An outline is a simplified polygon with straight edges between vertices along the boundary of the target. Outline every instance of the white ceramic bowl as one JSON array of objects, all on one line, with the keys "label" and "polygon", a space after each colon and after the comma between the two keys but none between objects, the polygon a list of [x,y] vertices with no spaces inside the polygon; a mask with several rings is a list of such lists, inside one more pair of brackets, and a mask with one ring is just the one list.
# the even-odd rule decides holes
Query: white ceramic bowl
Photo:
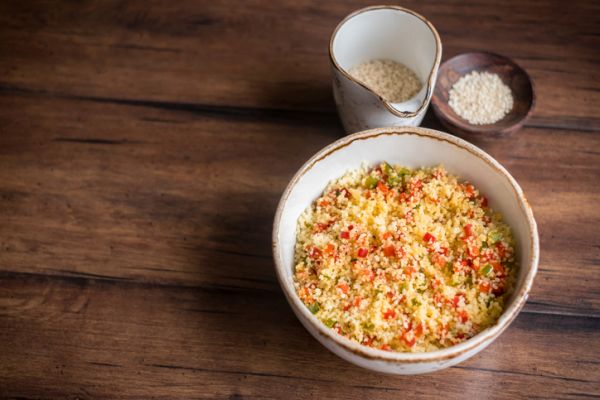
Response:
[{"label": "white ceramic bowl", "polygon": [[[339,356],[359,366],[378,371],[397,374],[415,374],[431,372],[454,365],[474,355],[492,343],[508,326],[517,315],[525,303],[537,270],[539,251],[537,227],[531,210],[518,184],[500,164],[480,149],[463,140],[442,132],[416,127],[380,128],[357,133],[343,138],[324,148],[303,165],[293,178],[284,192],[276,212],[273,231],[273,251],[278,280],[289,303],[300,321],[311,334],[327,348]],[[488,197],[490,206],[501,213],[511,228],[517,244],[516,249],[520,268],[515,289],[497,323],[467,341],[445,349],[426,353],[404,353],[379,350],[361,345],[338,334],[320,322],[307,308],[296,295],[293,284],[294,252],[297,218],[322,193],[328,182],[343,175],[347,170],[359,168],[363,162],[372,165],[382,161],[386,161],[410,167],[419,167],[443,164],[449,172],[471,182]]]}]

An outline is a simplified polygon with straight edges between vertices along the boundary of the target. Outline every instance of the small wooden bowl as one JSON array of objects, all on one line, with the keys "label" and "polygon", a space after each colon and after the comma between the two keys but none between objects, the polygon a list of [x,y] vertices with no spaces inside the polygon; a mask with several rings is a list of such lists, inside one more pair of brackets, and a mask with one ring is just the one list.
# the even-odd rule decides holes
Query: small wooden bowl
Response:
[{"label": "small wooden bowl", "polygon": [[[439,69],[438,78],[433,94],[432,103],[435,114],[445,127],[455,134],[468,138],[480,139],[486,137],[497,137],[508,136],[520,128],[529,117],[534,107],[535,97],[533,83],[526,71],[510,59],[497,54],[485,52],[470,52],[458,55],[444,62]],[[460,78],[474,70],[483,71],[497,74],[501,79],[512,91],[514,103],[511,111],[501,120],[493,124],[479,125],[470,124],[455,113],[448,103],[450,89]]]}]

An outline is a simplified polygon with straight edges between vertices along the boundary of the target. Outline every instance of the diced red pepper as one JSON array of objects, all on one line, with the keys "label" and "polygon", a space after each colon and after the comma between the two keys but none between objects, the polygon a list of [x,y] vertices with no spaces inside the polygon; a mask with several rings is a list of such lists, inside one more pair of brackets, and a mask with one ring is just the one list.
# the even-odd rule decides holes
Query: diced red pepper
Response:
[{"label": "diced red pepper", "polygon": [[385,320],[389,319],[392,319],[396,317],[396,314],[394,310],[388,309],[389,310],[385,311],[383,316]]},{"label": "diced red pepper", "polygon": [[471,245],[473,246],[467,246],[467,251],[469,256],[472,257],[477,257],[479,254],[479,249],[477,246]]},{"label": "diced red pepper", "polygon": [[335,251],[335,247],[332,243],[328,243],[325,248],[324,250],[327,254],[332,255]]},{"label": "diced red pepper", "polygon": [[469,319],[468,315],[466,311],[463,310],[459,312],[459,318],[462,323],[466,323]]},{"label": "diced red pepper", "polygon": [[389,188],[381,181],[380,180],[377,184],[377,188],[384,194],[387,194],[389,192]]},{"label": "diced red pepper", "polygon": [[364,248],[359,248],[357,253],[358,257],[364,258],[365,257],[368,255],[368,249]]},{"label": "diced red pepper", "polygon": [[343,231],[340,233],[340,237],[344,239],[349,239],[350,237],[350,233],[347,231]]},{"label": "diced red pepper", "polygon": [[443,256],[448,256],[449,252],[449,249],[447,247],[441,246],[443,247],[440,247],[439,253],[445,255]]},{"label": "diced red pepper", "polygon": [[432,243],[436,241],[436,238],[431,234],[427,232],[423,237],[423,240],[427,243]]},{"label": "diced red pepper", "polygon": [[414,266],[408,266],[405,268],[405,272],[409,277],[413,275],[417,270]]},{"label": "diced red pepper", "polygon": [[466,192],[468,197],[470,198],[473,197],[474,193],[474,189],[475,190],[473,185],[468,184],[465,188],[465,192]]},{"label": "diced red pepper", "polygon": [[403,334],[402,338],[405,343],[408,347],[412,347],[414,346],[416,342],[416,338],[414,334],[409,334],[413,332],[409,331],[408,331]]},{"label": "diced red pepper", "polygon": [[383,248],[384,255],[387,257],[391,257],[395,256],[396,252],[395,246],[391,245]]},{"label": "diced red pepper", "polygon": [[464,226],[463,230],[465,234],[466,237],[469,237],[473,236],[472,224],[468,224]]},{"label": "diced red pepper", "polygon": [[414,330],[414,334],[416,338],[420,337],[423,333],[424,332],[424,328],[422,323],[419,323],[415,329]]},{"label": "diced red pepper", "polygon": [[329,205],[329,201],[326,199],[322,199],[319,203],[320,206],[325,207]]},{"label": "diced red pepper", "polygon": [[353,225],[349,225],[348,227],[348,231],[350,231],[355,227]]},{"label": "diced red pepper", "polygon": [[486,207],[488,207],[488,201],[487,197],[483,196],[481,198],[481,206],[485,208]]},{"label": "diced red pepper", "polygon": [[358,308],[359,307],[362,300],[360,296],[358,296],[354,299],[353,304],[353,306]]},{"label": "diced red pepper", "polygon": [[504,266],[499,262],[490,262],[496,275],[500,277],[502,277],[506,275],[506,271]]},{"label": "diced red pepper", "polygon": [[460,303],[460,297],[462,296],[456,295],[455,295],[452,301],[452,303],[455,308],[458,307],[459,301]]},{"label": "diced red pepper", "polygon": [[496,247],[498,251],[500,258],[504,258],[506,254],[506,248],[501,242],[497,242],[499,243],[496,243]]},{"label": "diced red pepper", "polygon": [[381,345],[380,349],[386,351],[391,351],[391,347],[389,345],[385,344]]},{"label": "diced red pepper", "polygon": [[331,220],[326,223],[317,223],[316,226],[315,230],[318,232],[322,232],[326,230],[332,225],[335,223],[335,220]]},{"label": "diced red pepper", "polygon": [[308,256],[312,259],[316,259],[322,257],[322,253],[320,249],[316,247],[313,247],[310,252]]},{"label": "diced red pepper", "polygon": [[390,232],[385,232],[383,235],[383,239],[385,240],[389,239],[392,235]]},{"label": "diced red pepper", "polygon": [[485,281],[484,281],[479,284],[479,291],[483,293],[489,293],[491,289],[489,282]]},{"label": "diced red pepper", "polygon": [[437,265],[440,268],[444,267],[446,262],[445,263],[445,259],[442,255],[434,253],[432,256],[432,260],[436,266]]}]

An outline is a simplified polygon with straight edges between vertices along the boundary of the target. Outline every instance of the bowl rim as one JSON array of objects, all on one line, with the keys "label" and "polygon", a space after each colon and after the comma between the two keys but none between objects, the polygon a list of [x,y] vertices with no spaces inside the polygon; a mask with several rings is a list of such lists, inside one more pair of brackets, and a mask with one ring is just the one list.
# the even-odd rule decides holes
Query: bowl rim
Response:
[{"label": "bowl rim", "polygon": [[[417,116],[427,108],[432,99],[435,90],[437,74],[441,63],[442,49],[442,43],[439,34],[433,24],[422,15],[412,10],[400,6],[392,5],[372,5],[356,10],[342,19],[335,28],[330,37],[328,52],[330,61],[333,67],[346,78],[352,82],[360,86],[378,98],[388,111],[397,117],[406,118],[411,118]],[[435,61],[432,67],[427,80],[426,96],[419,107],[416,111],[401,111],[395,108],[392,103],[382,97],[365,84],[351,76],[346,70],[339,65],[334,54],[333,47],[334,41],[341,27],[351,19],[361,14],[378,10],[388,10],[404,12],[413,16],[421,20],[431,31],[435,39],[436,47]]]},{"label": "bowl rim", "polygon": [[[507,56],[489,51],[481,50],[476,51],[471,51],[460,53],[448,59],[441,63],[438,72],[438,79],[436,80],[431,99],[431,104],[436,116],[445,122],[465,131],[472,134],[482,134],[498,132],[502,133],[511,131],[523,125],[530,118],[536,103],[536,97],[535,84],[529,73],[515,61]],[[500,121],[490,124],[478,125],[474,125],[462,120],[459,116],[456,118],[442,111],[440,107],[440,103],[447,104],[447,102],[443,101],[436,96],[436,91],[440,83],[439,76],[450,63],[456,61],[457,59],[472,55],[483,55],[487,57],[491,56],[501,60],[505,65],[509,65],[514,68],[525,76],[531,88],[531,100],[528,110],[518,120],[511,124],[506,126],[496,125]]]},{"label": "bowl rim", "polygon": [[[446,133],[426,128],[405,126],[407,127],[386,127],[367,130],[348,135],[328,145],[319,151],[300,167],[288,184],[281,197],[277,207],[273,224],[272,239],[272,247],[277,279],[288,302],[300,321],[304,322],[301,317],[314,328],[321,338],[355,355],[368,360],[403,364],[408,363],[419,363],[449,360],[471,351],[494,339],[502,333],[516,317],[526,302],[538,269],[539,255],[539,240],[536,222],[529,204],[517,182],[503,166],[486,152],[466,141]],[[290,194],[302,176],[318,163],[332,154],[354,142],[378,137],[384,135],[413,135],[446,142],[467,151],[485,162],[507,179],[527,220],[529,237],[531,241],[531,257],[521,268],[529,268],[523,284],[511,304],[501,315],[495,324],[462,343],[439,350],[417,353],[386,351],[365,346],[342,336],[327,327],[311,313],[301,301],[293,289],[289,289],[285,282],[285,266],[282,259],[279,243],[279,233],[282,214]]]}]

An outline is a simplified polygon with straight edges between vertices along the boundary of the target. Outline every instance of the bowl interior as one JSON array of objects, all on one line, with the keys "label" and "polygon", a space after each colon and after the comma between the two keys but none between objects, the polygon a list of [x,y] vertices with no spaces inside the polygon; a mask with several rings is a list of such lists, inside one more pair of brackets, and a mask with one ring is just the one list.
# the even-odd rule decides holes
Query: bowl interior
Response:
[{"label": "bowl interior", "polygon": [[344,138],[325,149],[309,160],[292,181],[281,201],[275,223],[274,239],[275,243],[275,258],[280,281],[289,299],[304,316],[317,324],[321,324],[303,305],[295,293],[293,286],[294,252],[297,219],[304,210],[319,196],[330,181],[343,175],[346,171],[359,168],[363,162],[371,165],[383,161],[410,167],[432,166],[442,164],[452,174],[458,175],[460,179],[472,182],[489,200],[490,207],[500,212],[511,228],[517,244],[517,256],[520,266],[516,287],[498,324],[492,330],[501,326],[511,307],[520,307],[528,289],[537,265],[537,234],[531,211],[521,199],[522,193],[517,184],[500,165],[484,152],[464,141],[449,135],[427,129],[407,128],[376,129]]},{"label": "bowl interior", "polygon": [[[438,79],[433,93],[432,103],[437,115],[453,125],[465,130],[477,132],[494,131],[510,128],[523,123],[533,106],[534,100],[534,93],[531,81],[527,73],[510,59],[493,53],[473,52],[459,55],[448,60],[441,65],[438,74]],[[485,71],[496,74],[500,77],[504,84],[510,87],[513,95],[514,104],[512,110],[501,120],[493,124],[483,125],[472,125],[457,115],[448,103],[450,89],[460,78],[474,70],[479,71]]]}]

